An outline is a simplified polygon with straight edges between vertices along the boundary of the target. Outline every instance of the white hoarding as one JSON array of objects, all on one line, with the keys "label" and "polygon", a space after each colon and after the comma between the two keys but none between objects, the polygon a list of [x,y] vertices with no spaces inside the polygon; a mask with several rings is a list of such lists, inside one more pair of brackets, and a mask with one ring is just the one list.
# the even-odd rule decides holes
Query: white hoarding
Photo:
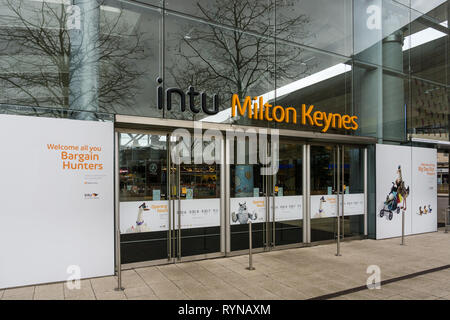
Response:
[{"label": "white hoarding", "polygon": [[[169,211],[168,200],[164,201],[150,201],[120,202],[120,227],[121,233],[151,232],[158,231],[168,231],[169,221],[168,209]],[[181,200],[181,229],[208,227],[220,226],[220,199],[214,198],[212,199],[197,199]],[[171,221],[173,226],[178,226],[178,201],[173,201],[175,213],[175,222]]]},{"label": "white hoarding", "polygon": [[437,154],[435,149],[387,145],[376,145],[376,188],[377,192],[376,231],[377,239],[401,236],[402,232],[402,212],[405,212],[405,235],[412,234],[437,231],[437,217],[436,213],[437,199],[437,182],[436,178]]},{"label": "white hoarding", "polygon": [[0,288],[19,286],[49,282],[64,281],[79,274],[83,278],[110,275],[114,273],[114,218],[113,195],[113,123],[5,115],[0,115],[0,130],[2,153],[0,160],[2,175],[0,182]]},{"label": "white hoarding", "polygon": [[437,149],[417,148],[413,148],[412,153],[412,184],[413,188],[411,192],[412,208],[411,207],[412,221],[412,234],[437,231],[437,176],[436,172],[437,160]]},{"label": "white hoarding", "polygon": [[[411,192],[413,189],[411,175],[411,147],[390,145],[376,145],[376,152],[376,237],[379,239],[401,236],[402,230],[402,211],[404,211],[405,217],[405,234],[411,234]],[[398,187],[399,182],[403,184],[405,188],[399,188],[408,190],[409,186],[409,195],[403,191],[399,192]]]}]

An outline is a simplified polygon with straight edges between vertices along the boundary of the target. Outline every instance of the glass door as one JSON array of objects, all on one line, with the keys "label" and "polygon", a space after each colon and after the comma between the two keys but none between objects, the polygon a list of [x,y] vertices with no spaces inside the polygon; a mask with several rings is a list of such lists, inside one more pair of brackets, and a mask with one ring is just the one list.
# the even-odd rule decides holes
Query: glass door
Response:
[{"label": "glass door", "polygon": [[[259,155],[259,144],[255,144],[254,148],[247,145],[244,164],[230,164],[230,243],[231,251],[247,250],[249,239],[248,222],[252,221],[252,234],[253,248],[259,248],[265,250],[269,250],[277,246],[298,244],[303,242],[303,145],[294,141],[282,141],[278,143],[278,167],[275,173],[271,175],[262,175],[261,170],[264,166],[249,162],[255,152]],[[238,153],[235,145],[234,145],[234,154]],[[269,144],[268,150],[272,148]]]},{"label": "glass door", "polygon": [[272,195],[270,203],[271,219],[270,218],[272,231],[270,235],[272,246],[295,244],[303,242],[303,152],[303,145],[297,142],[281,141],[279,145],[279,167],[277,173],[271,177],[273,181]]},{"label": "glass door", "polygon": [[120,133],[119,155],[120,185],[119,197],[120,203],[121,259],[123,264],[146,262],[161,263],[173,262],[185,259],[203,258],[210,254],[221,254],[221,199],[220,186],[221,176],[219,163],[206,164],[202,159],[194,161],[193,143],[184,149],[183,162],[174,161],[173,150],[181,145],[186,146],[182,140],[165,133],[159,134]]},{"label": "glass door", "polygon": [[365,191],[364,188],[364,148],[357,146],[341,145],[340,149],[341,153],[341,159],[342,167],[341,180],[343,185],[341,189],[342,194],[343,212],[341,212],[342,221],[341,226],[342,227],[341,234],[344,237],[364,236]]},{"label": "glass door", "polygon": [[168,187],[170,170],[168,170],[168,153],[167,136],[163,134],[129,133],[119,133],[119,168],[120,188],[119,192],[120,210],[120,227],[121,263],[126,264],[154,260],[169,260],[169,230],[170,226],[169,213],[169,193]]},{"label": "glass door", "polygon": [[341,145],[312,145],[310,150],[310,228],[311,242],[330,240],[335,240],[338,234],[336,218],[338,214],[340,218],[340,236],[359,236],[364,234],[364,212],[365,208],[364,185],[364,149],[360,147]]},{"label": "glass door", "polygon": [[268,239],[269,231],[267,222],[269,218],[268,206],[267,205],[271,190],[272,181],[269,175],[263,175],[263,166],[261,163],[261,156],[265,151],[259,149],[261,144],[256,142],[256,136],[248,136],[243,135],[234,137],[227,137],[227,148],[229,191],[228,209],[229,217],[229,251],[249,250],[249,222],[252,221],[252,244],[255,249],[263,249],[269,246]]},{"label": "glass door", "polygon": [[[173,189],[177,191],[173,198],[173,207],[176,213],[174,226],[176,242],[174,247],[176,251],[175,255],[179,260],[184,258],[188,259],[194,256],[204,257],[210,254],[221,252],[221,190],[220,186],[221,176],[221,167],[219,162],[207,163],[204,161],[196,161],[194,152],[201,152],[204,148],[208,148],[208,143],[195,139],[190,146],[185,146],[191,149],[191,161],[184,161],[183,163],[173,166],[174,170]],[[220,152],[222,141],[220,138],[220,143],[216,145],[216,152]],[[195,147],[196,144],[201,144],[202,148]],[[172,143],[171,148],[177,148]],[[176,141],[176,143],[184,143],[181,141]]]},{"label": "glass door", "polygon": [[336,217],[339,210],[339,204],[337,195],[340,190],[338,190],[340,173],[339,168],[340,167],[338,146],[330,145],[312,145],[310,150],[310,226],[311,242],[336,239],[337,233],[337,222]]}]

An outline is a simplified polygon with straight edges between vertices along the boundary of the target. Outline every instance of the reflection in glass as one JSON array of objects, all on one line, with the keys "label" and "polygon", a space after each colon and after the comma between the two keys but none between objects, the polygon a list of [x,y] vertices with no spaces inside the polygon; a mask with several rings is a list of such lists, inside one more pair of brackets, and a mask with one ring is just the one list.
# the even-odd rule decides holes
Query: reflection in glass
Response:
[{"label": "reflection in glass", "polygon": [[[80,0],[73,5],[66,1],[1,0],[2,22],[0,28],[0,42],[2,46],[2,61],[0,65],[0,84],[4,90],[1,103],[57,108],[36,113],[60,116],[68,109],[96,112],[102,111],[115,112],[119,106],[129,106],[140,87],[137,82],[143,75],[142,69],[135,62],[145,60],[149,53],[144,50],[144,33],[134,27],[139,14],[117,7],[100,5],[100,2]],[[90,118],[89,113],[83,113],[76,118]]]}]

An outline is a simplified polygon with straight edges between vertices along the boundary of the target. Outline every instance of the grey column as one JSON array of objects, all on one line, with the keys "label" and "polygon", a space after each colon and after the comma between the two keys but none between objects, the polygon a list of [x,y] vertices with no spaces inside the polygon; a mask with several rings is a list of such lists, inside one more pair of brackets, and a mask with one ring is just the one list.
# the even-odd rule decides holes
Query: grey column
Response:
[{"label": "grey column", "polygon": [[[383,76],[383,140],[405,141],[406,137],[406,117],[404,93],[404,79],[401,77],[392,75],[384,71]],[[382,50],[383,56],[383,67],[391,69],[399,72],[403,72],[403,53],[402,49],[403,45],[403,32],[399,30],[390,35],[383,40]]]},{"label": "grey column", "polygon": [[71,78],[70,85],[70,95],[69,97],[70,109],[90,112],[82,112],[77,114],[75,118],[86,120],[96,118],[91,112],[97,112],[99,108],[98,101],[99,79],[99,50],[98,46],[99,28],[99,19],[100,7],[96,0],[73,0],[73,4],[79,7],[80,11],[80,30],[74,29],[70,30],[71,49],[70,58],[70,74]]}]

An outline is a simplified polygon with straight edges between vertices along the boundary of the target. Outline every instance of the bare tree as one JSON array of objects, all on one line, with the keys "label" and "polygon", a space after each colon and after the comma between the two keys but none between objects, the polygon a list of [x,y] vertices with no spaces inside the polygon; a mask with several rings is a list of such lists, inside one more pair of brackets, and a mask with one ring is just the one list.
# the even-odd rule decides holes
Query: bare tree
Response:
[{"label": "bare tree", "polygon": [[[73,94],[82,95],[86,93],[73,90],[74,74],[81,68],[97,68],[96,102],[99,107],[97,111],[114,111],[114,107],[131,105],[134,96],[140,88],[138,80],[144,74],[135,62],[147,58],[144,48],[143,33],[136,30],[123,19],[123,10],[107,17],[103,15],[96,21],[98,33],[95,37],[96,41],[88,50],[81,51],[80,45],[75,45],[76,26],[71,28],[74,19],[80,19],[73,10],[68,10],[68,6],[63,3],[57,4],[45,1],[32,3],[21,0],[0,0],[1,8],[0,21],[4,21],[0,27],[0,85],[7,90],[12,90],[14,94],[7,95],[6,103],[28,105],[39,107],[58,107],[63,112],[70,110],[73,101],[82,98]],[[95,51],[96,61],[89,61],[93,51]],[[95,10],[100,10],[100,1],[95,3]],[[96,65],[87,65],[89,62]]]},{"label": "bare tree", "polygon": [[[286,13],[294,5],[294,1],[282,0],[266,1],[244,0],[215,0],[205,5],[196,2],[200,17],[211,24],[195,23],[188,29],[179,32],[167,41],[173,43],[169,49],[175,58],[167,69],[174,82],[182,89],[192,85],[219,95],[223,104],[225,97],[235,94],[242,98],[250,94],[261,94],[267,91],[278,79],[298,79],[301,74],[308,72],[308,68],[304,68],[299,74],[298,66],[305,65],[303,49],[297,47],[275,46],[274,38],[280,35],[283,39],[290,40],[294,37],[299,38],[310,36],[304,27],[308,23],[309,19],[306,15],[288,16],[280,12],[276,13],[277,20],[275,24],[274,17],[275,9],[282,9]],[[231,28],[217,27],[218,24],[228,26]],[[275,62],[275,49],[277,58]]]}]

